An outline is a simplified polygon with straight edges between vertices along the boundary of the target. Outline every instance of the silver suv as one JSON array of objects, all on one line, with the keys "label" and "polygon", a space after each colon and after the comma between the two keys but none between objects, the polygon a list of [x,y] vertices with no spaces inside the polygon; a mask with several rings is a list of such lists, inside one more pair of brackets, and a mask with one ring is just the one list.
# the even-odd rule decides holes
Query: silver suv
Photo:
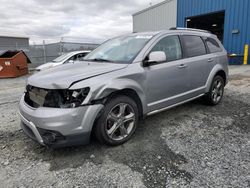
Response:
[{"label": "silver suv", "polygon": [[67,64],[46,70],[33,75],[28,79],[25,93],[21,99],[20,104],[21,127],[28,136],[45,146],[60,147],[89,143],[92,132],[100,142],[112,145],[119,145],[129,140],[135,131],[140,119],[149,116],[195,99],[201,97],[210,105],[217,105],[222,99],[228,76],[228,65],[227,52],[215,35],[204,31],[175,28],[167,31],[140,33],[135,33],[115,38],[106,42],[85,57],[85,63],[77,64]]}]

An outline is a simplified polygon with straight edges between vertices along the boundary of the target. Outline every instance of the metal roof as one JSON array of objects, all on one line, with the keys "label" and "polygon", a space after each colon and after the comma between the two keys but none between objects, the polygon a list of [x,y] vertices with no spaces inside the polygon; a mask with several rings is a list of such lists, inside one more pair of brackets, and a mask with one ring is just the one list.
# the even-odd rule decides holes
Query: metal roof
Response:
[{"label": "metal roof", "polygon": [[131,15],[134,16],[135,16],[142,13],[155,8],[160,6],[166,3],[168,3],[174,0],[166,0],[164,1],[159,3],[151,6],[142,10],[137,12]]},{"label": "metal roof", "polygon": [[7,38],[18,38],[29,39],[29,37],[22,35],[12,35],[4,34],[0,34],[0,37]]}]

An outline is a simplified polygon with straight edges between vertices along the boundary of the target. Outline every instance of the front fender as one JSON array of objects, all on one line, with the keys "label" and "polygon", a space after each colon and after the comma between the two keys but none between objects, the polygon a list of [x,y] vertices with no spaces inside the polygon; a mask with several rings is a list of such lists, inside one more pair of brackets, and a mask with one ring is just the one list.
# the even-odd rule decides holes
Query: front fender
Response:
[{"label": "front fender", "polygon": [[105,98],[111,94],[111,93],[119,91],[126,89],[130,89],[136,92],[140,99],[142,104],[143,112],[144,114],[146,111],[146,99],[143,88],[142,88],[140,84],[139,84],[135,81],[130,79],[126,79],[122,78],[124,79],[117,79],[107,84],[106,84],[101,88],[99,90],[95,95],[93,99],[94,100],[102,99]]}]

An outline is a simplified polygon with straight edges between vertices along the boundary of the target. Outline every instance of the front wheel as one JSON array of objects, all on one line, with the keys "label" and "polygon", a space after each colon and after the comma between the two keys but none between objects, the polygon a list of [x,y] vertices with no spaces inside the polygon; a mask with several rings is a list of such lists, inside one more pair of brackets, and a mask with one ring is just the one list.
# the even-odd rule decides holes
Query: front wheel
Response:
[{"label": "front wheel", "polygon": [[215,76],[212,83],[209,91],[205,96],[205,100],[208,105],[212,105],[212,106],[216,105],[220,103],[223,97],[225,84],[224,81],[224,79],[220,76]]},{"label": "front wheel", "polygon": [[95,134],[97,138],[100,142],[105,143],[109,145],[119,145],[124,143],[130,139],[130,138],[133,134],[134,133],[138,123],[138,116],[139,118],[138,109],[136,104],[130,97],[120,95],[110,99],[105,105],[104,110],[100,117],[98,119],[96,123],[95,132]]}]

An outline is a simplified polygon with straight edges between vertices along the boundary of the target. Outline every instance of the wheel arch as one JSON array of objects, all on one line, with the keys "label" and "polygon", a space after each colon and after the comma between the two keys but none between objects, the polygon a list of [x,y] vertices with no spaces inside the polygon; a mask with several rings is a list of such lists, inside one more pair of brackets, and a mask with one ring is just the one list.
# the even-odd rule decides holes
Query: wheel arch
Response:
[{"label": "wheel arch", "polygon": [[125,88],[123,89],[114,91],[109,94],[106,98],[106,99],[110,99],[117,96],[122,95],[124,95],[130,98],[135,101],[135,102],[137,105],[139,113],[139,117],[142,118],[144,113],[143,112],[143,107],[142,102],[139,96],[136,91],[130,88]]},{"label": "wheel arch", "polygon": [[[107,101],[117,96],[122,95],[129,97],[133,100],[134,100],[137,105],[139,113],[139,119],[143,119],[145,114],[144,111],[143,104],[142,100],[136,90],[135,90],[131,88],[116,89],[112,89],[108,88],[109,94],[104,97],[101,99],[96,100],[95,102],[102,103],[105,107],[105,103],[109,102]],[[92,127],[91,131],[91,135],[92,137],[95,133],[97,125],[97,122],[100,116],[103,111],[100,111],[98,115],[97,115]],[[107,94],[107,92],[105,93]]]},{"label": "wheel arch", "polygon": [[211,72],[209,76],[206,84],[206,88],[205,90],[206,94],[208,91],[209,93],[210,87],[215,76],[219,75],[220,76],[223,78],[225,85],[227,84],[227,75],[225,71],[224,71],[222,66],[218,65],[214,67]]},{"label": "wheel arch", "polygon": [[225,85],[227,81],[227,80],[225,71],[221,70],[219,71],[214,75],[217,76],[221,76],[223,78],[224,82]]}]

